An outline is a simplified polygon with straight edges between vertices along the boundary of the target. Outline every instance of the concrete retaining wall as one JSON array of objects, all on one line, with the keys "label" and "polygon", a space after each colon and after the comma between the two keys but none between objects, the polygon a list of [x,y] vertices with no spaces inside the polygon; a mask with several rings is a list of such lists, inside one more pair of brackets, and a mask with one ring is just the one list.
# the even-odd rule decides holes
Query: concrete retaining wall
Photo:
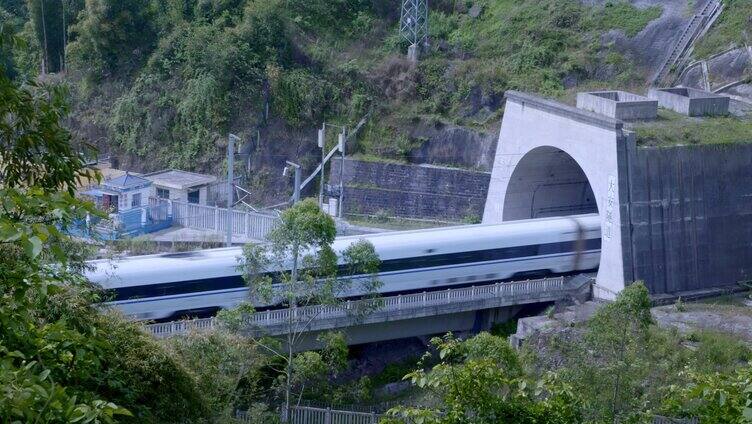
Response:
[{"label": "concrete retaining wall", "polygon": [[641,147],[629,154],[631,247],[632,257],[632,280],[645,280],[653,293],[668,293],[729,285],[752,278],[752,145],[729,146],[680,146],[668,148]]},{"label": "concrete retaining wall", "polygon": [[[449,220],[462,220],[468,218],[482,216],[490,178],[490,173],[435,166],[371,162],[346,159],[344,172],[345,188],[343,210],[345,214],[363,214],[372,215],[384,212],[392,216]],[[332,163],[330,174],[330,185],[339,186],[340,160],[336,159]]]}]

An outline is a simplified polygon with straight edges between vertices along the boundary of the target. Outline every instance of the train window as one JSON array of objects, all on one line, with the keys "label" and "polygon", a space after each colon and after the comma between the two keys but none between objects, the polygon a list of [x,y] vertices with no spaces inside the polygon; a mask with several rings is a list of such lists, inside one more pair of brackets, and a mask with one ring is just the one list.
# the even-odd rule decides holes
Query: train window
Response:
[{"label": "train window", "polygon": [[590,239],[586,240],[585,247],[586,250],[596,250],[601,249],[601,238],[593,238],[595,239]]},{"label": "train window", "polygon": [[205,291],[220,290],[241,287],[245,285],[241,276],[230,276],[220,278],[157,284],[123,287],[114,289],[115,295],[113,300],[124,300],[153,297],[175,295],[193,293]]},{"label": "train window", "polygon": [[538,255],[546,255],[555,254],[560,252],[561,248],[558,243],[554,244],[553,243],[549,244],[541,244],[538,249]]},{"label": "train window", "polygon": [[507,248],[504,256],[508,258],[520,257],[531,256],[536,256],[538,249],[538,245],[531,245],[529,246],[518,246]]},{"label": "train window", "polygon": [[489,273],[485,275],[486,280],[487,279],[491,279],[496,278],[498,274],[494,273]]}]

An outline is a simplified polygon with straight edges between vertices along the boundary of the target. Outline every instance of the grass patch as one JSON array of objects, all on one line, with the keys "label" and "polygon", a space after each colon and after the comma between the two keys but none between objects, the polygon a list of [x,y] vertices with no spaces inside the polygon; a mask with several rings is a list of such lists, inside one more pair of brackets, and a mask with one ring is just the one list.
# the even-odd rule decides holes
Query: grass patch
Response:
[{"label": "grass patch", "polygon": [[704,58],[733,46],[743,46],[750,41],[748,38],[748,34],[752,33],[752,24],[749,19],[752,14],[752,3],[748,0],[724,0],[725,8],[722,14],[707,34],[700,40],[696,44],[694,50],[694,56],[698,58]]},{"label": "grass patch", "polygon": [[696,145],[720,145],[752,142],[752,120],[746,117],[742,118],[730,116],[723,117],[689,118],[671,111],[661,109],[658,113],[658,119],[655,121],[636,124],[633,127],[636,133],[638,145],[649,146]]},{"label": "grass patch", "polygon": [[413,220],[400,218],[379,216],[348,215],[347,220],[350,224],[371,227],[393,230],[407,230],[431,228],[443,227],[449,225],[448,223],[444,222],[425,220]]},{"label": "grass patch", "polygon": [[610,1],[604,5],[602,11],[596,11],[593,18],[594,22],[594,28],[600,31],[607,31],[613,29],[617,29],[621,30],[629,37],[633,37],[645,28],[648,23],[660,17],[662,13],[662,7],[658,6],[654,6],[644,9],[640,9],[625,1],[612,2]]},{"label": "grass patch", "polygon": [[692,333],[689,337],[690,340],[698,342],[697,349],[694,353],[697,368],[705,372],[720,372],[729,370],[746,363],[752,359],[752,350],[744,343],[736,337],[723,333],[714,331],[702,330]]}]

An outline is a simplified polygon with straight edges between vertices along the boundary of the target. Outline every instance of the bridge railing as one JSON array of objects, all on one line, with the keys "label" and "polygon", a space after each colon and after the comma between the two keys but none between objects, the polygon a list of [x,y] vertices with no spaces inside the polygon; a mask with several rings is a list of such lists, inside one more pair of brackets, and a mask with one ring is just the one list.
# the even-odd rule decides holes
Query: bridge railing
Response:
[{"label": "bridge railing", "polygon": [[[443,290],[354,301],[349,301],[339,305],[317,305],[305,307],[274,310],[258,312],[246,317],[244,323],[251,326],[266,327],[311,319],[321,320],[351,316],[359,311],[372,310],[380,313],[413,310],[440,305],[497,298],[510,298],[525,297],[536,294],[560,292],[566,290],[564,277],[558,277],[514,282],[504,282],[495,284]],[[153,324],[145,326],[155,337],[168,337],[173,335],[184,334],[192,330],[202,330],[214,328],[217,324],[215,317],[200,319]]]}]

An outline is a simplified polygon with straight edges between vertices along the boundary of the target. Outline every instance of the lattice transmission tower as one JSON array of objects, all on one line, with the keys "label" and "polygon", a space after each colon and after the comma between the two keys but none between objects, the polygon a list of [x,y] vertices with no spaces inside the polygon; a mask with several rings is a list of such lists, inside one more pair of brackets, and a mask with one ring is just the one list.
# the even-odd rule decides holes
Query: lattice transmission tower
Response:
[{"label": "lattice transmission tower", "polygon": [[418,53],[420,46],[428,44],[428,7],[427,0],[402,0],[401,16],[400,23],[400,33],[410,44],[408,51],[408,57],[413,60],[417,60]]}]

